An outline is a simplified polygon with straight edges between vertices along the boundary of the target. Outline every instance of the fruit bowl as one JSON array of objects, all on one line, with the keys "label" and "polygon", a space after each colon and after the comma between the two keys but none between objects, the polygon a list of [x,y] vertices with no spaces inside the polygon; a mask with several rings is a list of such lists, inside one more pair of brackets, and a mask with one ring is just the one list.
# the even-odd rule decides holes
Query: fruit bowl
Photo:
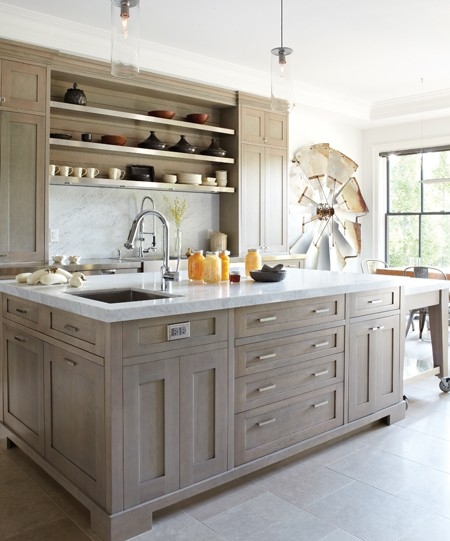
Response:
[{"label": "fruit bowl", "polygon": [[253,280],[260,282],[278,282],[284,280],[286,276],[287,270],[282,270],[274,272],[268,271],[256,270],[254,271],[250,271],[250,275]]}]

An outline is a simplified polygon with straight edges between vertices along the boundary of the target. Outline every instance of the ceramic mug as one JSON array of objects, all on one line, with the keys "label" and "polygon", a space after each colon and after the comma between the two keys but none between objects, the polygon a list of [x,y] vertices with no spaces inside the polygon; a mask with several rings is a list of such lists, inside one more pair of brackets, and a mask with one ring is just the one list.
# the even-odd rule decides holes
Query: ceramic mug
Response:
[{"label": "ceramic mug", "polygon": [[69,166],[60,166],[60,170],[59,175],[62,176],[68,176],[72,174],[73,170],[73,168]]},{"label": "ceramic mug", "polygon": [[85,176],[87,171],[85,168],[80,167],[76,167],[74,168],[73,169],[73,176],[77,177],[81,177]]},{"label": "ceramic mug", "polygon": [[125,175],[125,170],[123,170],[116,168],[109,168],[108,171],[109,178],[112,179],[118,180],[119,179],[123,179]]},{"label": "ceramic mug", "polygon": [[99,173],[99,169],[95,168],[87,168],[86,171],[86,177],[89,178],[95,178]]},{"label": "ceramic mug", "polygon": [[54,176],[55,175],[60,171],[60,167],[57,165],[52,164],[50,165],[49,166],[49,174]]}]

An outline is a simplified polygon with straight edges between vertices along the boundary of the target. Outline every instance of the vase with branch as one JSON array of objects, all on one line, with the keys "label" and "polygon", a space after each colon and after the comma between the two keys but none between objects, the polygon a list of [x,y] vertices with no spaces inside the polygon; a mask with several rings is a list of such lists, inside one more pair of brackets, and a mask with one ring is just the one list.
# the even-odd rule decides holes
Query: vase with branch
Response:
[{"label": "vase with branch", "polygon": [[174,255],[176,258],[180,258],[182,253],[182,236],[181,227],[182,223],[185,219],[187,214],[187,203],[186,199],[180,199],[176,196],[172,202],[164,195],[164,200],[166,205],[167,211],[168,216],[174,224],[176,228],[174,244]]}]

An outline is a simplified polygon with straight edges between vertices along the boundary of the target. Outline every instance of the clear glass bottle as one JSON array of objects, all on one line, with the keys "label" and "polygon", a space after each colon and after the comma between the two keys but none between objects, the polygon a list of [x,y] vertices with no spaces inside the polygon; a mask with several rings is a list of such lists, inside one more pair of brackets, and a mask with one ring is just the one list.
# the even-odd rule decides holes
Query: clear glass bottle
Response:
[{"label": "clear glass bottle", "polygon": [[196,281],[203,281],[204,264],[205,258],[203,255],[203,250],[199,250],[193,252],[188,259],[188,276],[189,280]]},{"label": "clear glass bottle", "polygon": [[221,280],[224,281],[228,281],[229,279],[229,264],[230,262],[229,257],[229,253],[231,253],[227,250],[223,250],[219,253],[219,257],[221,260]]},{"label": "clear glass bottle", "polygon": [[245,275],[250,278],[250,271],[255,270],[260,270],[262,266],[262,262],[261,257],[257,248],[249,248],[245,260]]},{"label": "clear glass bottle", "polygon": [[221,261],[218,256],[217,252],[207,252],[204,262],[203,279],[204,283],[216,283],[220,282],[221,278],[222,270]]}]

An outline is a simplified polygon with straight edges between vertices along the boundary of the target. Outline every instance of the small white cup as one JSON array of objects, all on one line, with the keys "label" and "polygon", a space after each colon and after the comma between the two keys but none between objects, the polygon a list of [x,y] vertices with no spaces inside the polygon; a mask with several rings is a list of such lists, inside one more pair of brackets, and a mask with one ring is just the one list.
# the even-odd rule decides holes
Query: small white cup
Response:
[{"label": "small white cup", "polygon": [[99,173],[99,169],[95,168],[87,168],[86,171],[86,177],[89,178],[95,178]]},{"label": "small white cup", "polygon": [[70,255],[69,257],[68,255],[69,262],[73,264],[79,263],[80,259],[81,259],[80,256],[76,255]]},{"label": "small white cup", "polygon": [[109,178],[114,180],[123,179],[125,175],[125,170],[123,170],[116,168],[109,168],[108,171]]},{"label": "small white cup", "polygon": [[225,178],[218,178],[217,176],[217,186],[220,187],[226,187],[227,185],[227,179]]},{"label": "small white cup", "polygon": [[81,167],[74,167],[73,169],[73,173],[72,173],[74,177],[82,177],[86,175],[86,169]]},{"label": "small white cup", "polygon": [[63,255],[56,255],[52,256],[53,263],[59,264],[63,262],[65,256]]},{"label": "small white cup", "polygon": [[60,169],[61,168],[57,165],[51,164],[49,166],[49,174],[53,176],[59,173]]},{"label": "small white cup", "polygon": [[73,168],[69,166],[60,166],[59,176],[68,176],[72,174],[73,170]]},{"label": "small white cup", "polygon": [[217,170],[219,171],[215,171],[216,176],[216,180],[217,179],[227,180],[227,171],[225,170]]}]

